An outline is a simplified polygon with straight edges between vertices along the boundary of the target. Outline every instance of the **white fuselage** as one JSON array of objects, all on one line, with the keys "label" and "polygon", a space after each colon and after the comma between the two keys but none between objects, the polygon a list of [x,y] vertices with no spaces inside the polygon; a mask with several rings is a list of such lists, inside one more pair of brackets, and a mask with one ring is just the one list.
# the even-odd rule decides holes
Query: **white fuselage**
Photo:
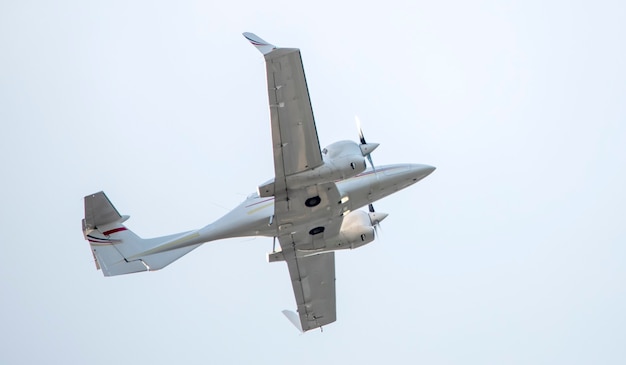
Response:
[{"label": "white fuselage", "polygon": [[[427,165],[411,164],[396,164],[378,167],[375,171],[370,169],[353,177],[343,180],[335,181],[341,197],[343,211],[353,211],[407,187],[417,182],[430,174],[435,168]],[[216,221],[192,233],[193,239],[184,239],[184,246],[226,238],[252,236],[262,236],[273,237],[277,236],[278,228],[273,221],[274,207],[274,197],[261,198],[257,193],[251,195],[237,207]],[[306,222],[314,225],[315,222]]]}]

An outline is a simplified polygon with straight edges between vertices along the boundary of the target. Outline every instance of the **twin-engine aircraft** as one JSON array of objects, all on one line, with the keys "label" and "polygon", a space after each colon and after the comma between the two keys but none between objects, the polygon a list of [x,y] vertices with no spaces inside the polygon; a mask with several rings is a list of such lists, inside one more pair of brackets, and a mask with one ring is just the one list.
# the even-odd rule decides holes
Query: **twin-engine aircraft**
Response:
[{"label": "twin-engine aircraft", "polygon": [[[300,50],[295,48],[278,48],[249,32],[244,35],[264,55],[266,66],[275,178],[264,183],[242,203],[220,219],[200,229],[151,239],[142,239],[122,224],[130,217],[118,213],[103,191],[85,197],[85,217],[82,222],[83,232],[90,245],[97,269],[101,269],[105,276],[110,276],[161,269],[206,242],[233,237],[260,236],[277,238],[281,248],[268,253],[268,262],[284,261],[287,265],[297,305],[297,312],[282,311],[302,333],[336,321],[335,272],[335,251],[360,247],[374,241],[377,225],[388,215],[374,210],[372,203],[419,181],[434,171],[435,167],[418,164],[398,164],[374,167],[370,154],[379,144],[367,142],[359,130],[359,143],[342,140],[320,150],[318,138],[303,67]],[[369,210],[357,210],[367,205]]]}]

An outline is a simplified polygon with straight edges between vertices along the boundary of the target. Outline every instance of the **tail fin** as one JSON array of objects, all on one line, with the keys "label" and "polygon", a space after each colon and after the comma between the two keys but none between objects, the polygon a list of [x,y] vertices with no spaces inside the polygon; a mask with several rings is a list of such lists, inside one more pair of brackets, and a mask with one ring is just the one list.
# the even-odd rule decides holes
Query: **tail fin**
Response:
[{"label": "tail fin", "polygon": [[102,270],[105,276],[110,276],[161,269],[199,246],[197,244],[157,253],[142,255],[142,254],[164,243],[188,234],[189,232],[151,239],[142,239],[122,224],[130,217],[120,215],[103,191],[85,197],[85,217],[82,222],[84,236],[90,245],[97,269]]}]

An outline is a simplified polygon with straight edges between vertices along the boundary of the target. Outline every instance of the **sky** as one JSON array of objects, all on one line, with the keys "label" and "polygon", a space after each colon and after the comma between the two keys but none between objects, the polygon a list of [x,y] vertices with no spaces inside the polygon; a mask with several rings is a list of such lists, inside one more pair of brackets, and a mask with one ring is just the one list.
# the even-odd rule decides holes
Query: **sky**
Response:
[{"label": "sky", "polygon": [[[623,364],[626,360],[626,226],[624,218],[626,175],[626,5],[619,1],[413,1],[357,2],[231,1],[5,1],[0,2],[0,210],[0,364],[66,363],[237,364],[401,363],[446,364]],[[301,49],[321,146],[357,136],[353,116],[359,115],[367,140],[381,144],[373,156],[375,164],[424,163],[438,168],[420,183],[376,203],[376,210],[389,213],[377,241],[356,250],[336,254],[337,322],[319,330],[300,335],[280,311],[296,308],[286,265],[265,261],[273,241],[268,238],[244,238],[208,243],[160,271],[105,278],[96,268],[81,229],[84,195],[104,190],[135,233],[147,238],[203,227],[226,213],[273,175],[264,59],[240,34],[250,30],[273,44]]]}]

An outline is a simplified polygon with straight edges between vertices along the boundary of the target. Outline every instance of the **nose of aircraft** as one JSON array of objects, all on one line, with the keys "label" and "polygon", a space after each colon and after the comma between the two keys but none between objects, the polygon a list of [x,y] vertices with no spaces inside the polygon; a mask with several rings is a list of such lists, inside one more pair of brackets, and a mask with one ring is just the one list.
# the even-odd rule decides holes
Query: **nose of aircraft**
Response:
[{"label": "nose of aircraft", "polygon": [[380,168],[376,174],[363,175],[370,178],[366,186],[369,202],[371,203],[412,185],[431,174],[436,168],[430,165],[418,164],[399,164],[395,165],[387,165]]},{"label": "nose of aircraft", "polygon": [[411,166],[411,172],[413,176],[413,181],[416,182],[424,178],[432,173],[432,172],[437,168],[429,165],[417,164],[416,164]]}]

